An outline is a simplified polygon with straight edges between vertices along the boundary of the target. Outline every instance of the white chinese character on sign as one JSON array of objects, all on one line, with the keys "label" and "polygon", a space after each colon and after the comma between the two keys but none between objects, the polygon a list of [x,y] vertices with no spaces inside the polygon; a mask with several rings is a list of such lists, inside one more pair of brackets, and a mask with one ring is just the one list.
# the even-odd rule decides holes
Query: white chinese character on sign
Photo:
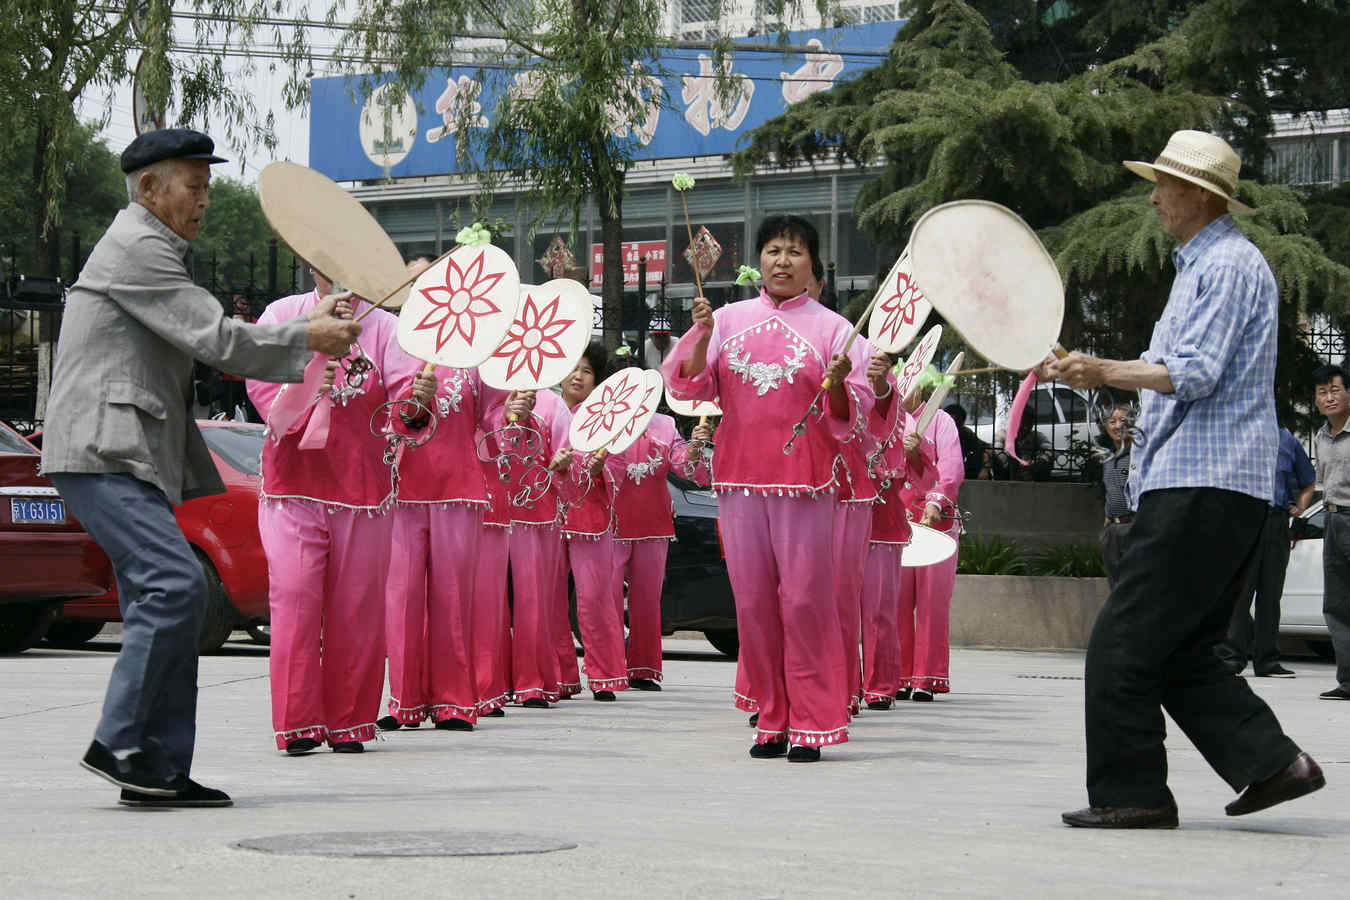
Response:
[{"label": "white chinese character on sign", "polygon": [[426,136],[429,143],[434,143],[458,131],[463,119],[467,119],[470,126],[484,128],[489,124],[487,118],[481,115],[481,104],[476,101],[482,85],[462,74],[458,79],[447,78],[447,86],[436,102],[435,111],[442,116],[443,125],[428,130]]},{"label": "white chinese character on sign", "polygon": [[[780,72],[782,83],[782,95],[787,104],[798,102],[816,93],[832,87],[835,79],[844,69],[845,65],[840,55],[832,53],[809,53],[801,67],[791,73]],[[823,45],[819,39],[813,37],[807,44],[817,50],[823,49]]]},{"label": "white chinese character on sign", "polygon": [[682,99],[686,106],[684,119],[705,137],[718,127],[733,131],[740,126],[748,113],[754,92],[754,83],[743,74],[732,75],[730,59],[723,60],[723,73],[733,77],[737,82],[730,99],[726,101],[719,95],[712,59],[706,54],[699,54],[699,75],[684,76],[682,80]]},{"label": "white chinese character on sign", "polygon": [[618,138],[626,137],[631,126],[633,136],[644,146],[649,145],[655,134],[659,121],[662,95],[660,80],[645,73],[640,63],[633,63],[634,76],[627,80],[625,87],[643,107],[644,113],[641,123],[630,122],[627,115],[618,103],[606,103],[606,113],[612,133]]},{"label": "white chinese character on sign", "polygon": [[508,92],[512,100],[531,100],[537,97],[544,83],[544,78],[541,72],[531,71],[517,73],[514,77],[514,84],[508,87]]}]

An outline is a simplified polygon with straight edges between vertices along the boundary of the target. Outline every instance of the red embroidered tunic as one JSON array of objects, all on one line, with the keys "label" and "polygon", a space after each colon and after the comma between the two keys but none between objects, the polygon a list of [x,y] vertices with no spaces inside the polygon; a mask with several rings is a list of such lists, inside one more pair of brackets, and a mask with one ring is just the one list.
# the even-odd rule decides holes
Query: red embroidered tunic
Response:
[{"label": "red embroidered tunic", "polygon": [[615,503],[615,537],[620,540],[670,540],[674,538],[673,507],[666,478],[673,469],[682,477],[707,485],[711,476],[703,453],[691,453],[688,444],[677,433],[674,420],[662,413],[653,417],[644,434],[618,457],[620,466],[617,497]]},{"label": "red embroidered tunic", "polygon": [[[385,378],[389,353],[398,351],[395,335],[397,318],[378,308],[362,319],[363,330],[359,338],[359,355],[372,366],[357,385],[339,367],[332,392],[316,398],[288,434],[278,436],[269,429],[261,457],[262,497],[266,500],[307,499],[330,505],[369,511],[382,511],[391,501],[393,491],[389,471],[383,462],[384,440],[371,432],[371,422],[387,399]],[[319,302],[317,291],[275,300],[259,318],[259,323],[287,322],[307,313]],[[265,420],[282,391],[302,389],[302,385],[281,385],[249,379],[246,387],[253,403]],[[301,443],[316,413],[329,416],[326,442],[313,449],[301,449]],[[359,314],[370,305],[361,300],[354,311]],[[324,360],[318,358],[310,365],[322,365]]]}]

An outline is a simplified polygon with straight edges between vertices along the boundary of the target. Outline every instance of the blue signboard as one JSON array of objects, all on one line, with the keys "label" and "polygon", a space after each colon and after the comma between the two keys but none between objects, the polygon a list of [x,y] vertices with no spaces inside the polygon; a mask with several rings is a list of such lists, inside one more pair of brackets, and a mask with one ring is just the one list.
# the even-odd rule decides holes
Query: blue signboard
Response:
[{"label": "blue signboard", "polygon": [[[711,51],[670,49],[659,59],[668,106],[649,104],[644,121],[632,122],[615,115],[614,136],[630,141],[638,160],[725,154],[734,151],[739,135],[782,113],[786,106],[881,63],[877,55],[850,55],[850,51],[886,51],[902,22],[892,22],[795,32],[788,37],[791,45],[818,47],[818,53],[785,55],[773,49],[773,37],[761,38],[770,52],[735,51],[727,60],[738,87],[729,99],[718,95]],[[393,105],[383,96],[383,83],[362,102],[359,78],[341,76],[312,79],[309,166],[337,181],[439,175],[457,171],[455,131],[466,120],[484,128],[502,90],[530,91],[530,70],[484,72],[473,66],[434,70],[418,95]]]}]

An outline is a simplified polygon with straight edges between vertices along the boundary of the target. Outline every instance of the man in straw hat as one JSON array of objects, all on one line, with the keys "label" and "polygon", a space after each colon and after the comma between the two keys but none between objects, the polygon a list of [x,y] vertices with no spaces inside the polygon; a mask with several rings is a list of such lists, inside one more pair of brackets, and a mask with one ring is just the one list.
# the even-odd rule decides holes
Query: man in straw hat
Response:
[{"label": "man in straw hat", "polygon": [[1172,255],[1178,273],[1148,349],[1138,360],[1108,360],[1075,353],[1046,365],[1044,374],[1086,388],[1107,384],[1140,391],[1142,400],[1129,476],[1130,501],[1137,509],[1116,584],[1093,629],[1087,653],[1085,679],[1088,808],[1063,814],[1063,821],[1075,827],[1122,828],[1177,827],[1177,806],[1168,787],[1162,709],[1166,710],[1225,781],[1242,794],[1225,808],[1229,815],[1243,815],[1310,793],[1326,783],[1317,764],[1285,735],[1270,708],[1211,651],[1224,637],[1232,611],[1256,558],[1261,529],[1272,494],[1276,432],[1273,396],[1278,300],[1276,284],[1263,255],[1241,234],[1229,213],[1252,212],[1233,197],[1241,162],[1225,141],[1215,135],[1187,130],[1175,133],[1154,163],[1127,161],[1124,166],[1157,185],[1149,196],[1164,230],[1179,242]]},{"label": "man in straw hat", "polygon": [[111,676],[99,724],[82,766],[123,788],[120,803],[133,806],[229,806],[230,797],[189,779],[194,746],[199,629],[207,588],[202,566],[177,525],[172,507],[191,497],[223,492],[224,486],[189,410],[193,358],[227,372],[275,381],[299,382],[314,350],[338,353],[360,334],[361,326],[333,318],[334,297],[316,306],[309,317],[273,325],[255,325],[226,317],[218,300],[191,281],[183,262],[190,242],[197,237],[207,206],[211,164],[221,162],[208,135],[185,129],[164,129],[140,135],[121,155],[130,200],[96,245],[70,293],[60,335],[44,442],[43,465],[71,510],[110,557],[116,571],[123,626],[122,647]]}]

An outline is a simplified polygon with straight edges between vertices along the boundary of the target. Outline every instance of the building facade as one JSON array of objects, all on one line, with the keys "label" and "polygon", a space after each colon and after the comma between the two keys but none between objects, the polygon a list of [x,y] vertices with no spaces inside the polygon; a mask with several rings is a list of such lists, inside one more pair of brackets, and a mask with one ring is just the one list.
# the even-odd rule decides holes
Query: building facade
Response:
[{"label": "building facade", "polygon": [[[650,105],[645,122],[613,122],[615,136],[633,141],[636,161],[627,174],[623,211],[625,288],[636,298],[640,290],[677,331],[695,293],[693,271],[683,256],[690,243],[682,200],[686,201],[694,229],[706,228],[722,250],[703,287],[713,299],[735,295],[734,279],[740,264],[758,265],[751,250],[755,229],[766,216],[788,212],[808,217],[818,229],[832,287],[843,300],[871,285],[890,265],[899,248],[874,246],[856,227],[854,202],[871,173],[831,162],[816,167],[762,171],[737,182],[728,161],[743,133],[779,114],[788,105],[881,63],[899,26],[896,3],[844,3],[844,12],[859,24],[790,32],[787,43],[806,52],[784,53],[764,31],[762,3],[744,3],[723,18],[763,50],[737,50],[731,54],[732,75],[739,79],[740,91],[725,99],[714,90],[711,50],[676,46],[659,61],[668,105]],[[488,222],[497,243],[513,255],[524,282],[540,282],[554,276],[553,262],[571,257],[594,292],[600,291],[600,222],[592,202],[574,220],[547,220],[532,203],[528,184],[502,184],[486,198],[473,175],[457,171],[454,136],[467,121],[485,124],[497,91],[529,89],[527,69],[493,83],[469,65],[437,71],[421,95],[399,101],[381,96],[382,86],[364,92],[348,78],[314,79],[311,95],[311,166],[343,184],[367,207],[406,256],[435,256],[452,246],[457,229],[474,221]],[[671,6],[669,30],[680,41],[706,38],[712,2],[688,0]],[[692,175],[697,185],[682,197],[670,184],[677,171]],[[645,329],[646,322],[623,322],[624,330]]]}]

